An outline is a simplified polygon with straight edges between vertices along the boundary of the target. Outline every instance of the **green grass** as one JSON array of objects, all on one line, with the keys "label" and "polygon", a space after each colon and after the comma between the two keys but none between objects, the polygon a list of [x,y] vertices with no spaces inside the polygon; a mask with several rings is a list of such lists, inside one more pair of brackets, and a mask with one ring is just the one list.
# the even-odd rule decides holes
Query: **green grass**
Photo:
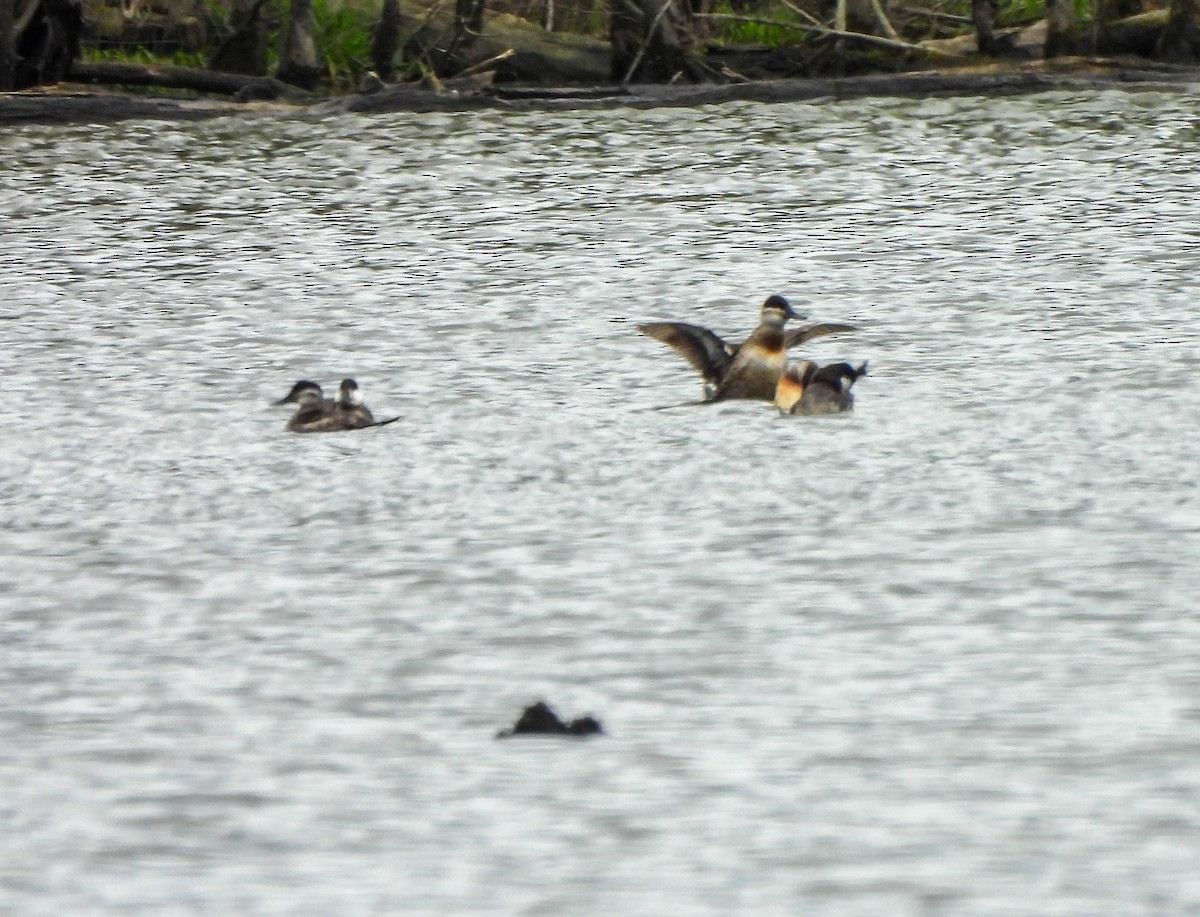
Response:
[{"label": "green grass", "polygon": [[[335,91],[354,89],[370,65],[372,35],[379,16],[379,0],[313,0],[315,27],[314,39],[318,53],[323,59],[329,88]],[[155,53],[141,46],[100,48],[84,46],[80,57],[84,61],[169,65],[187,67],[207,67],[212,48],[191,52]],[[269,73],[274,73],[278,59],[279,32],[273,29],[268,39]],[[280,25],[286,21],[286,0],[282,0]],[[220,19],[225,12],[216,4]]]},{"label": "green grass", "polygon": [[356,0],[313,0],[316,29],[314,37],[318,51],[324,58],[330,88],[336,91],[355,88],[371,64],[371,47],[373,32],[380,15],[379,4]]},{"label": "green grass", "polygon": [[[1034,22],[1045,17],[1046,13],[1045,0],[1003,0],[1000,5],[998,21],[1003,24],[1021,24]],[[1089,21],[1093,18],[1094,5],[1092,0],[1072,0],[1073,19],[1077,22]],[[970,5],[965,3],[963,15],[970,15]]]},{"label": "green grass", "polygon": [[84,46],[81,50],[80,59],[84,62],[113,62],[200,68],[207,67],[207,55],[200,51],[178,51],[165,54],[153,52],[140,46],[118,50],[114,48],[97,48]]},{"label": "green grass", "polygon": [[[710,38],[719,43],[733,45],[764,45],[770,47],[794,45],[802,42],[808,33],[799,27],[808,24],[790,9],[782,6],[770,5],[756,11],[748,13],[734,10],[727,1],[714,5],[713,13],[719,16],[736,16],[736,19],[710,19]],[[789,28],[789,23],[796,23],[797,27]]]}]

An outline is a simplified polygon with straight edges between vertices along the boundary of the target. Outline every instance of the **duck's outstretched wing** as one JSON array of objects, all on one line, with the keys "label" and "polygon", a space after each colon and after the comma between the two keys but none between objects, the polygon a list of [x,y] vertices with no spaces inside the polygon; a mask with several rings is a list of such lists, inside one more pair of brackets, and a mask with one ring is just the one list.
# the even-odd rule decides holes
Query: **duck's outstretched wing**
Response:
[{"label": "duck's outstretched wing", "polygon": [[857,327],[845,324],[825,322],[795,327],[785,332],[785,348],[790,348],[815,338],[831,334],[858,330]]},{"label": "duck's outstretched wing", "polygon": [[728,344],[712,331],[704,327],[678,322],[657,322],[637,326],[638,330],[650,337],[666,344],[681,354],[702,376],[706,383],[714,387],[719,385],[730,365],[736,348]]}]

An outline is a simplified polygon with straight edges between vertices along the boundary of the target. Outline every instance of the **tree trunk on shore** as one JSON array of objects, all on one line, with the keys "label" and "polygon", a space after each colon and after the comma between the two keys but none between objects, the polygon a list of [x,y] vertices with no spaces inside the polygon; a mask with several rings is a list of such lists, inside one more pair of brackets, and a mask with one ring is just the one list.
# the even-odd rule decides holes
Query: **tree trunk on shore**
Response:
[{"label": "tree trunk on shore", "polygon": [[681,73],[691,79],[703,78],[703,71],[691,54],[695,43],[692,11],[688,0],[614,0],[610,26],[612,49],[612,75],[614,82],[625,83],[631,82],[650,83],[670,81]]},{"label": "tree trunk on shore", "polygon": [[209,67],[214,70],[258,76],[265,76],[267,71],[267,31],[262,12],[267,0],[233,0],[230,18],[234,30],[221,43],[211,57]]},{"label": "tree trunk on shore", "polygon": [[847,0],[836,0],[835,6],[834,23],[835,31],[841,34],[834,41],[832,45],[834,63],[831,71],[840,77],[845,74],[846,54],[846,42],[842,36],[848,32],[848,5]]},{"label": "tree trunk on shore", "polygon": [[384,0],[381,12],[381,17],[376,29],[372,44],[372,61],[376,72],[381,79],[387,82],[393,81],[395,77],[395,61],[400,48],[401,13],[399,0]]},{"label": "tree trunk on shore", "polygon": [[439,75],[453,75],[462,69],[483,28],[483,21],[485,0],[456,0],[454,32],[436,68]]},{"label": "tree trunk on shore", "polygon": [[1196,0],[1170,0],[1168,23],[1157,44],[1156,56],[1166,60],[1181,62],[1193,62],[1200,54],[1200,2]]},{"label": "tree trunk on shore", "polygon": [[997,51],[994,29],[998,13],[998,0],[972,0],[971,9],[972,20],[976,31],[977,39],[977,48],[980,54],[994,56]]},{"label": "tree trunk on shore", "polygon": [[323,72],[321,60],[317,53],[314,37],[316,26],[312,0],[291,0],[288,20],[281,42],[277,79],[310,90],[315,87]]},{"label": "tree trunk on shore", "polygon": [[1074,44],[1071,33],[1073,24],[1072,0],[1046,0],[1047,28],[1043,55],[1047,59],[1072,53]]},{"label": "tree trunk on shore", "polygon": [[72,63],[79,55],[82,30],[82,0],[0,0],[0,16],[10,17],[0,52],[8,66],[0,66],[0,79],[6,80],[10,88],[22,88],[61,81],[69,71]]},{"label": "tree trunk on shore", "polygon": [[16,63],[15,42],[15,0],[0,0],[0,91],[8,91],[15,87],[15,67]]}]

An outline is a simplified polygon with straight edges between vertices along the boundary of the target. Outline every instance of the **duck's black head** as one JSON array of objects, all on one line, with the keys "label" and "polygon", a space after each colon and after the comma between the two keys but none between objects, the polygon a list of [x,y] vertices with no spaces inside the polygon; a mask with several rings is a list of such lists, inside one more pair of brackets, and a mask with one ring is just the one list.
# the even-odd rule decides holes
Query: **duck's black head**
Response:
[{"label": "duck's black head", "polygon": [[340,405],[347,407],[360,407],[364,402],[364,398],[356,381],[351,378],[346,378],[341,381],[337,400]]},{"label": "duck's black head", "polygon": [[323,398],[323,394],[319,385],[309,380],[301,380],[296,383],[285,397],[274,403],[276,405],[281,405],[306,401],[319,400]]},{"label": "duck's black head", "polygon": [[847,362],[831,364],[821,367],[815,374],[815,380],[829,385],[842,392],[848,392],[858,379],[868,374],[868,363],[864,362],[857,367]]},{"label": "duck's black head", "polygon": [[781,316],[784,321],[791,319],[800,319],[805,317],[794,311],[791,305],[787,299],[780,295],[772,295],[763,303],[762,310],[765,318],[768,312],[777,313]]}]

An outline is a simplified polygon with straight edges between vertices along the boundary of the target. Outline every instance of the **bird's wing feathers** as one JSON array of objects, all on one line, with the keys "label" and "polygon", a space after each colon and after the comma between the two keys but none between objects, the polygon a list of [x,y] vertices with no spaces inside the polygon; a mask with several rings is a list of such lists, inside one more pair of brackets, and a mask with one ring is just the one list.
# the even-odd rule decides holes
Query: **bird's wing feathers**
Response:
[{"label": "bird's wing feathers", "polygon": [[785,348],[790,348],[815,338],[831,334],[859,330],[854,326],[843,324],[826,322],[792,328],[785,332]]},{"label": "bird's wing feathers", "polygon": [[695,368],[710,385],[718,385],[728,369],[736,349],[707,328],[680,322],[657,322],[638,326],[641,332],[675,349]]}]

